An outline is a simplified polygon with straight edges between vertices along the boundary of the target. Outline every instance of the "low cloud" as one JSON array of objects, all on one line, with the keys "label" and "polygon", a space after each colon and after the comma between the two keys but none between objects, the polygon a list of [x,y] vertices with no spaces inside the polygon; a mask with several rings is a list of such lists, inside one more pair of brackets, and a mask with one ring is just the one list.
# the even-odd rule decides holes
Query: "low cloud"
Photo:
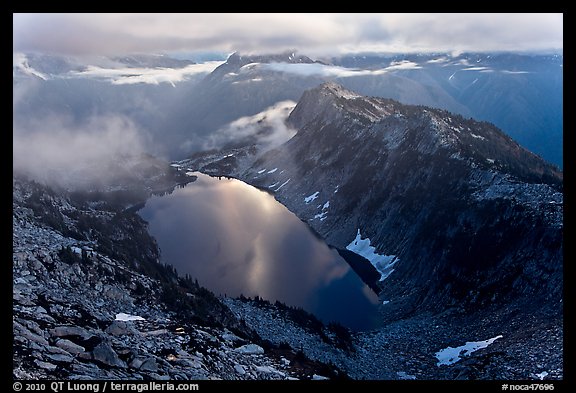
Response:
[{"label": "low cloud", "polygon": [[192,64],[182,68],[133,68],[129,67],[117,68],[104,68],[93,66],[89,66],[83,71],[70,73],[70,77],[79,77],[94,78],[106,80],[116,85],[144,83],[157,85],[161,83],[171,83],[174,87],[175,83],[184,81],[195,75],[202,74],[208,74],[224,62],[221,61],[212,61],[198,64]]},{"label": "low cloud", "polygon": [[296,103],[293,101],[288,100],[279,102],[274,105],[255,115],[243,117],[236,120],[221,128],[209,136],[209,140],[205,144],[206,149],[218,148],[227,144],[252,138],[265,150],[276,147],[285,142],[295,135],[296,131],[286,126],[285,122]]},{"label": "low cloud", "polygon": [[434,64],[439,64],[446,63],[450,61],[447,57],[439,57],[439,58],[428,60],[427,63]]},{"label": "low cloud", "polygon": [[384,74],[393,71],[416,69],[423,68],[419,65],[411,61],[403,60],[405,61],[393,62],[387,67],[378,69],[366,69],[350,68],[328,65],[317,63],[299,63],[295,64],[289,63],[272,63],[260,64],[257,66],[273,71],[290,73],[302,76],[317,76],[329,78],[341,78],[362,76],[371,75],[375,76]]},{"label": "low cloud", "polygon": [[302,76],[340,77],[348,77],[374,74],[372,75],[377,75],[387,72],[383,69],[377,70],[367,70],[348,68],[337,66],[333,66],[316,63],[293,64],[291,63],[271,63],[267,64],[261,64],[260,67],[270,70],[280,72],[290,73]]},{"label": "low cloud", "polygon": [[384,69],[385,71],[400,70],[418,69],[422,68],[421,66],[414,62],[406,60],[402,60],[402,61],[395,62],[391,62],[389,66]]},{"label": "low cloud", "polygon": [[68,188],[77,188],[88,187],[95,184],[105,184],[118,174],[111,172],[111,168],[122,160],[144,151],[142,134],[130,120],[121,116],[94,117],[78,125],[65,117],[49,116],[41,119],[29,121],[25,124],[15,124],[13,132],[13,174],[22,174],[47,184],[55,184]]},{"label": "low cloud", "polygon": [[13,53],[13,67],[19,70],[25,74],[32,75],[40,78],[47,81],[48,77],[44,74],[34,69],[28,64],[28,60],[25,54],[19,53]]}]

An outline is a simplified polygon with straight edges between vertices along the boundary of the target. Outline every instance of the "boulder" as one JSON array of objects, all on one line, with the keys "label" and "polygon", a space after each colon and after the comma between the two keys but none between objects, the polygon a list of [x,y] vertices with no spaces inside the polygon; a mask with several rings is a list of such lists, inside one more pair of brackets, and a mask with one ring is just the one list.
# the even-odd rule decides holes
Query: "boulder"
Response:
[{"label": "boulder", "polygon": [[116,353],[109,344],[105,342],[102,342],[96,346],[92,352],[93,359],[102,363],[106,365],[114,367],[127,368],[126,364],[120,359]]},{"label": "boulder", "polygon": [[72,342],[72,341],[65,339],[60,339],[56,341],[56,346],[68,352],[73,355],[76,355],[85,352],[85,348]]},{"label": "boulder", "polygon": [[235,371],[239,374],[242,375],[246,374],[246,372],[243,366],[238,364],[234,365],[234,367]]},{"label": "boulder", "polygon": [[74,360],[72,356],[63,354],[48,354],[45,356],[51,360],[51,361],[58,362],[70,363]]},{"label": "boulder", "polygon": [[147,358],[142,364],[139,369],[142,371],[145,371],[154,372],[158,371],[158,367],[155,359],[153,358]]},{"label": "boulder", "polygon": [[27,330],[26,328],[22,327],[20,330],[20,335],[29,341],[45,346],[49,345],[48,341],[44,338]]},{"label": "boulder", "polygon": [[247,344],[242,346],[235,349],[235,351],[240,353],[247,354],[263,354],[265,350],[261,347],[255,344]]},{"label": "boulder", "polygon": [[80,336],[82,339],[86,340],[95,335],[90,333],[86,330],[80,327],[74,326],[59,326],[50,330],[50,334],[54,337]]},{"label": "boulder", "polygon": [[110,334],[114,336],[132,335],[138,333],[138,330],[136,329],[127,322],[115,320],[106,330],[106,333]]},{"label": "boulder", "polygon": [[36,360],[34,361],[37,366],[43,369],[50,371],[54,371],[57,367],[57,366],[51,363],[45,362],[38,360]]}]

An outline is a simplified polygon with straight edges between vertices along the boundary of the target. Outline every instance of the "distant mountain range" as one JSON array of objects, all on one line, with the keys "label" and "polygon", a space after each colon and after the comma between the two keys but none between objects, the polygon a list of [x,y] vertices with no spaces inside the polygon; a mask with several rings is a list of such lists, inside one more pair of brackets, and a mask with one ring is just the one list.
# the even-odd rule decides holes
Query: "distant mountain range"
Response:
[{"label": "distant mountain range", "polygon": [[[206,68],[193,62],[162,56],[143,55],[108,58],[79,59],[33,54],[21,54],[14,59],[15,121],[48,115],[54,112],[63,113],[79,121],[89,116],[121,113],[128,116],[150,136],[152,145],[173,159],[206,149],[208,135],[241,117],[255,115],[281,101],[298,101],[303,92],[326,81],[334,81],[361,94],[395,99],[403,103],[441,108],[463,116],[492,122],[525,147],[562,168],[563,124],[563,55],[482,54],[466,53],[455,56],[446,54],[376,55],[334,57],[317,60],[295,53],[271,55],[243,55],[235,53],[219,66]],[[183,73],[178,77],[174,77],[175,69]]]}]

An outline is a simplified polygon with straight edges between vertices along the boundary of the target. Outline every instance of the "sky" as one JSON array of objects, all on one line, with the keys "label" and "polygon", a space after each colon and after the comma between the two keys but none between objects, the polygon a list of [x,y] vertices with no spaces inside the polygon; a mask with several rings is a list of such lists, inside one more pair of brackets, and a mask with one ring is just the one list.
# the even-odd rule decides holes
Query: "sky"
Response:
[{"label": "sky", "polygon": [[331,55],[364,52],[440,52],[489,51],[535,51],[540,52],[561,51],[563,47],[563,14],[376,14],[261,13],[229,14],[50,14],[13,14],[13,52],[37,51],[74,55],[106,55],[135,53],[208,52],[277,53],[292,49],[307,55]]}]

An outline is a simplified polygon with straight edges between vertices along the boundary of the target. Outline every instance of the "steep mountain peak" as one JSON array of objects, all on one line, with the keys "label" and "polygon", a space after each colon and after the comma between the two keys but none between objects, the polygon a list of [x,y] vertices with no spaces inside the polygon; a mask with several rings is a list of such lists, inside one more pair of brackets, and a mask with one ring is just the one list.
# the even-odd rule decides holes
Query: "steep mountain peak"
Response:
[{"label": "steep mountain peak", "polygon": [[394,113],[396,102],[389,99],[370,97],[366,97],[347,89],[336,83],[332,82],[326,82],[313,89],[305,91],[288,120],[291,125],[297,128],[301,128],[312,119],[325,122],[332,122],[341,118],[354,119],[355,122],[359,122],[364,125],[368,125]]},{"label": "steep mountain peak", "polygon": [[317,135],[331,129],[330,136],[335,139],[341,132],[356,139],[376,139],[383,143],[387,150],[411,150],[425,155],[440,154],[452,160],[458,160],[473,168],[477,167],[495,170],[513,175],[529,182],[542,182],[559,186],[562,182],[562,172],[556,167],[547,163],[539,157],[525,149],[491,123],[475,121],[437,108],[402,104],[392,99],[362,96],[335,83],[328,82],[305,92],[288,119],[289,124],[297,130],[301,138],[304,134]]},{"label": "steep mountain peak", "polygon": [[330,94],[338,97],[350,99],[355,98],[360,98],[360,95],[352,91],[345,88],[341,85],[331,81],[330,82],[326,82],[322,84],[316,88],[311,91],[317,90],[321,94]]}]

